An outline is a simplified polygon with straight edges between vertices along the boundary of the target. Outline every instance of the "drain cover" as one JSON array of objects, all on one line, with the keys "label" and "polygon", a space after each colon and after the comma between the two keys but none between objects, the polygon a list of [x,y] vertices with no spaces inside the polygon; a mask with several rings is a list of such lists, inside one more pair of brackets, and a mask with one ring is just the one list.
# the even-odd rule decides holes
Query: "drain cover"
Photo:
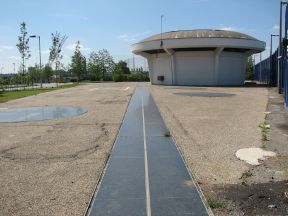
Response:
[{"label": "drain cover", "polygon": [[61,118],[65,117],[74,116],[80,115],[87,112],[87,111],[88,110],[77,107],[61,107],[49,106],[46,106],[42,107],[30,107],[22,108],[0,109],[0,123],[22,122],[35,121],[48,120]]}]

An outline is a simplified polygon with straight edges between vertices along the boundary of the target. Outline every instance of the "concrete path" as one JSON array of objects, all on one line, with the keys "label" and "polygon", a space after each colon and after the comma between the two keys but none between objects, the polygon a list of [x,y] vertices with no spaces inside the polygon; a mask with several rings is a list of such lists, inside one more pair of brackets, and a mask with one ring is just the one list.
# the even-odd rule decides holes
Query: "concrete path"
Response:
[{"label": "concrete path", "polygon": [[99,188],[94,198],[88,211],[89,216],[151,216],[202,215],[208,215],[205,207],[183,161],[179,153],[173,140],[169,137],[164,136],[166,128],[162,118],[148,90],[143,86],[138,86],[135,91],[132,97],[118,135]]}]

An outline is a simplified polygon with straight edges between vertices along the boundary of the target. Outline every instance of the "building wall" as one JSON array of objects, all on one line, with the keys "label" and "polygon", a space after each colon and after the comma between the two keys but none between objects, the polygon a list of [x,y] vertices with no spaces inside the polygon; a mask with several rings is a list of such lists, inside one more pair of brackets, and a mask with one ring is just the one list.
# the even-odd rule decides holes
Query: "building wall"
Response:
[{"label": "building wall", "polygon": [[219,61],[218,84],[221,85],[240,85],[244,84],[245,78],[246,64],[248,56],[248,55],[244,53],[228,52],[223,52],[220,54]]},{"label": "building wall", "polygon": [[[174,52],[174,66],[172,63],[172,59],[170,55],[166,53],[151,54],[147,57],[149,66],[151,83],[161,85],[232,85],[242,85],[245,80],[245,72],[248,55],[244,53],[228,52],[224,52],[220,53],[217,65],[216,63],[215,52],[213,51],[191,51],[187,52]],[[157,76],[164,76],[164,81],[159,81]],[[173,81],[172,74],[172,66],[175,74]],[[218,70],[215,69],[218,64]]]},{"label": "building wall", "polygon": [[195,51],[193,52],[175,52],[175,84],[178,85],[215,85],[214,66],[214,51]]},{"label": "building wall", "polygon": [[[153,69],[152,70],[152,72],[150,76],[151,82],[153,84],[172,85],[172,79],[171,64],[171,60],[170,56],[166,53],[160,53],[156,54],[151,54],[151,57],[149,62],[148,60],[149,68]],[[158,76],[164,76],[164,81],[158,81]]]}]

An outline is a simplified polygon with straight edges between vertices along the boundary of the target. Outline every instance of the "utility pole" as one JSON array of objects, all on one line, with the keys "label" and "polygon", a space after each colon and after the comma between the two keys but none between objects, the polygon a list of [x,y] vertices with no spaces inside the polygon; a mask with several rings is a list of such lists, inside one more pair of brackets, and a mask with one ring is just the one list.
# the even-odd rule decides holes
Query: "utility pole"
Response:
[{"label": "utility pole", "polygon": [[41,44],[40,40],[41,42],[40,36],[32,35],[31,34],[30,38],[34,38],[38,37],[38,41],[39,55],[39,67],[40,71],[39,69],[40,73],[40,75],[41,89],[43,84],[42,75],[42,71],[41,56]]},{"label": "utility pole", "polygon": [[279,24],[280,22],[279,29],[279,40],[278,57],[278,79],[277,83],[278,87],[278,93],[281,94],[282,94],[282,78],[283,74],[282,53],[283,52],[282,45],[282,9],[283,5],[285,5],[288,3],[285,1],[281,1],[280,4],[280,17]]},{"label": "utility pole", "polygon": [[15,73],[15,63],[13,63],[14,68],[13,72],[14,70],[14,75]]},{"label": "utility pole", "polygon": [[163,45],[162,31],[162,24],[163,20],[162,22],[164,15],[161,15],[161,38],[160,47],[164,46]]}]

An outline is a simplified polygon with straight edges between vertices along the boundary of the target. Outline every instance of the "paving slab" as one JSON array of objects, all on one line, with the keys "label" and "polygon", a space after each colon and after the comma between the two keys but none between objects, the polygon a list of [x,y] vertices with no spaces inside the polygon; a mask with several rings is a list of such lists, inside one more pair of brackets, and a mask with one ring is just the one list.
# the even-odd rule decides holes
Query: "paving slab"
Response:
[{"label": "paving slab", "polygon": [[135,90],[130,102],[112,151],[99,187],[95,194],[87,213],[90,216],[118,216],[122,215],[129,216],[144,216],[195,215],[208,215],[207,210],[172,138],[164,136],[167,129],[156,105],[151,95],[144,85],[139,85]]}]

